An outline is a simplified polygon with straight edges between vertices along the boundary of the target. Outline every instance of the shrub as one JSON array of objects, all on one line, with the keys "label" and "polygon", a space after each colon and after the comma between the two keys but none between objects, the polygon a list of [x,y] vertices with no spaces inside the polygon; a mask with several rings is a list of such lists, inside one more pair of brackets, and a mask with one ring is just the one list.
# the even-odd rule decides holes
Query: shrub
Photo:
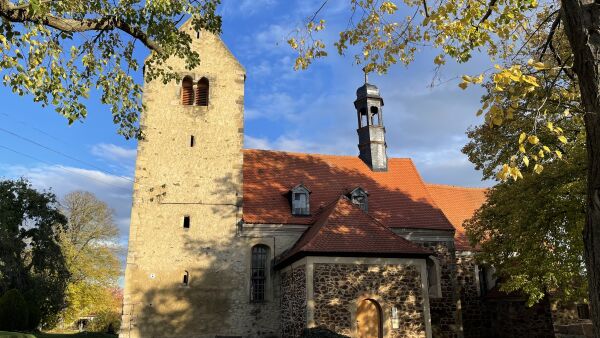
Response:
[{"label": "shrub", "polygon": [[21,294],[17,289],[11,289],[4,294],[0,299],[0,329],[9,331],[16,330],[28,330],[28,306],[25,300]]},{"label": "shrub", "polygon": [[301,338],[350,338],[347,336],[338,334],[330,330],[323,327],[316,327],[314,328],[310,328],[304,329]]},{"label": "shrub", "polygon": [[95,318],[90,322],[89,330],[95,332],[100,332],[113,334],[117,334],[120,327],[121,321],[121,316],[119,312],[107,310],[108,311],[103,311],[97,314]]}]

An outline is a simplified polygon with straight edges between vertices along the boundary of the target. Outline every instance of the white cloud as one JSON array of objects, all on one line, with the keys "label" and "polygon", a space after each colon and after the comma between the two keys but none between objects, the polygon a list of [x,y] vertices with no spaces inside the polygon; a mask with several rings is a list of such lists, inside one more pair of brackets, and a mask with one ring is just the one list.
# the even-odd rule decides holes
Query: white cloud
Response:
[{"label": "white cloud", "polygon": [[92,146],[91,151],[92,154],[101,158],[113,161],[126,161],[130,162],[134,161],[137,153],[136,149],[132,149],[124,148],[114,144],[101,143]]},{"label": "white cloud", "polygon": [[10,178],[23,177],[27,178],[36,189],[51,189],[57,196],[60,199],[68,193],[77,190],[89,191],[101,200],[108,204],[115,212],[115,221],[120,231],[120,242],[125,243],[128,236],[128,231],[132,194],[132,187],[133,183],[131,177],[113,175],[98,171],[60,165],[41,165],[32,167],[16,166],[1,167],[0,170],[5,176]]},{"label": "white cloud", "polygon": [[305,137],[289,135],[282,135],[271,141],[267,138],[255,137],[247,135],[245,137],[245,148],[288,151],[291,152],[314,153],[323,154],[347,154],[352,153],[351,149],[355,149],[356,145],[347,143],[343,140],[333,140],[329,142],[321,142],[317,139],[312,139],[309,137]]},{"label": "white cloud", "polygon": [[253,137],[249,135],[245,135],[244,140],[245,148],[256,149],[272,149],[271,145],[268,139],[264,138]]},{"label": "white cloud", "polygon": [[248,107],[245,111],[245,115],[246,119],[255,119],[262,118],[270,120],[282,120],[295,121],[301,118],[299,112],[299,108],[303,107],[303,100],[299,97],[294,97],[284,92],[272,92],[260,94],[256,97],[252,106]]},{"label": "white cloud", "polygon": [[264,60],[266,56],[277,56],[292,55],[293,51],[288,45],[286,41],[288,36],[294,31],[296,25],[289,23],[281,24],[260,25],[261,29],[253,34],[241,38],[236,48],[246,58],[257,58],[256,63]]}]

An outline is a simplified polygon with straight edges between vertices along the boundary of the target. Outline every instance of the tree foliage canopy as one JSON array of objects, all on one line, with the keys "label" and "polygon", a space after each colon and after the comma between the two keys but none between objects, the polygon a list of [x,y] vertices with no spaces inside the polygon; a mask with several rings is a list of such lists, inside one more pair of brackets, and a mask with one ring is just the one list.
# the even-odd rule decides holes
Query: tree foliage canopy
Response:
[{"label": "tree foliage canopy", "polygon": [[65,229],[66,219],[59,211],[55,196],[50,192],[41,192],[34,190],[26,180],[21,179],[0,181],[0,295],[11,289],[19,290],[30,305],[39,310],[39,314],[45,323],[51,323],[65,306],[65,290],[69,276],[64,257],[59,245],[59,232]]},{"label": "tree foliage canopy", "polygon": [[147,80],[158,79],[167,82],[180,76],[163,63],[170,57],[175,56],[185,60],[186,67],[192,69],[200,63],[199,53],[190,48],[191,39],[187,32],[178,31],[178,23],[192,16],[192,25],[195,30],[205,29],[214,32],[220,32],[221,18],[214,13],[219,0],[201,0],[179,1],[166,0],[148,1],[129,0],[125,1],[93,0],[88,1],[72,0],[38,0],[20,1],[0,0],[0,68],[3,74],[3,84],[19,95],[29,94],[43,106],[52,106],[71,123],[87,116],[86,100],[94,87],[100,91],[100,102],[110,106],[113,120],[119,127],[119,133],[128,138],[142,136],[137,120],[142,109],[142,85],[134,80],[133,75],[141,66],[134,53],[140,44],[153,52],[144,62],[144,75]]},{"label": "tree foliage canopy", "polygon": [[[569,158],[563,161],[553,161],[547,164],[545,170],[538,175],[525,175],[523,179],[503,181],[489,190],[487,201],[465,225],[472,244],[479,246],[478,259],[494,267],[502,281],[501,289],[508,292],[518,291],[528,295],[530,304],[540,301],[549,291],[557,299],[564,301],[581,301],[586,298],[586,271],[583,258],[583,242],[581,235],[585,220],[586,166],[585,148],[581,136],[574,149],[569,149]],[[504,152],[503,144],[506,139],[491,130],[486,126],[480,126],[469,132],[472,141],[464,148],[475,161],[487,157],[511,156],[509,154],[491,155]],[[520,122],[514,121],[502,126],[502,134],[520,131]]]},{"label": "tree foliage canopy", "polygon": [[64,322],[74,322],[79,316],[106,311],[115,311],[119,305],[114,293],[118,286],[118,278],[120,274],[120,266],[117,254],[118,246],[117,240],[118,230],[113,219],[113,211],[103,202],[99,200],[90,192],[76,191],[66,195],[61,203],[61,210],[67,218],[68,226],[60,235],[60,242],[67,266],[71,274],[67,288],[67,294],[68,306],[63,315]]}]

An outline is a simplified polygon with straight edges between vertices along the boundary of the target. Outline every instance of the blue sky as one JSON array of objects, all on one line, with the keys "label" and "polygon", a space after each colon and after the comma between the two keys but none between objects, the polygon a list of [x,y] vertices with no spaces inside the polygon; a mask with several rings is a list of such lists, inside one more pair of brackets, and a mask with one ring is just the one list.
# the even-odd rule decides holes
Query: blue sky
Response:
[{"label": "blue sky", "polygon": [[[245,101],[245,147],[334,154],[357,155],[356,117],[353,105],[356,90],[363,82],[363,74],[350,55],[341,58],[331,49],[330,57],[318,61],[307,71],[293,71],[294,55],[285,42],[287,36],[321,5],[321,0],[224,0],[219,11],[223,14],[223,39],[247,70]],[[19,97],[3,86],[0,93],[0,178],[27,177],[37,187],[52,190],[60,197],[72,190],[88,190],[107,202],[115,211],[115,218],[120,229],[122,242],[126,243],[129,219],[136,142],[117,135],[108,108],[99,104],[96,96],[90,97],[88,118],[71,126],[51,109],[43,109],[26,96]],[[465,132],[468,127],[482,122],[475,116],[481,93],[478,89],[461,90],[455,78],[463,74],[475,74],[488,64],[482,56],[467,65],[448,64],[441,72],[442,84],[430,86],[434,76],[433,57],[436,51],[422,50],[410,67],[395,66],[384,76],[370,75],[369,80],[379,87],[385,103],[383,110],[389,157],[411,157],[427,182],[472,186],[488,186],[460,150],[467,141]],[[323,37],[330,43],[347,22],[347,0],[333,0],[322,10],[328,21]],[[136,55],[142,60],[148,51],[140,47]]]}]

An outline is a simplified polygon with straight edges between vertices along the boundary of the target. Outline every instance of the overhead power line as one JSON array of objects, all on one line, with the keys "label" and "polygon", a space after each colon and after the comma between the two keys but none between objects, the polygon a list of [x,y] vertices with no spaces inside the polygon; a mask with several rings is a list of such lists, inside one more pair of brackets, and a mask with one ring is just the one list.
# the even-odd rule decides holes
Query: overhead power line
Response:
[{"label": "overhead power line", "polygon": [[132,182],[134,182],[132,179],[118,175],[119,174],[109,172],[100,167],[88,162],[84,161],[72,156],[44,145],[40,143],[28,138],[8,130],[0,127],[0,131],[4,132],[18,138],[33,144],[62,156],[80,163],[94,168],[104,173]]},{"label": "overhead power line", "polygon": [[33,130],[46,136],[52,139],[65,145],[69,146],[69,144],[65,141],[41,129],[40,129],[33,125],[23,120],[12,117],[6,113],[0,112],[0,114],[5,116],[17,122],[26,126],[27,126]]},{"label": "overhead power line", "polygon": [[[11,148],[6,146],[0,145],[0,148],[4,149],[25,157],[51,165],[55,166],[57,165],[28,154],[22,152]],[[80,172],[76,171],[64,166],[59,166],[64,170],[93,180],[104,184],[119,188],[123,188],[123,187],[104,181],[98,179],[91,176],[85,175]],[[114,177],[125,179],[132,181],[125,177],[113,175],[114,174],[108,174]]]}]

